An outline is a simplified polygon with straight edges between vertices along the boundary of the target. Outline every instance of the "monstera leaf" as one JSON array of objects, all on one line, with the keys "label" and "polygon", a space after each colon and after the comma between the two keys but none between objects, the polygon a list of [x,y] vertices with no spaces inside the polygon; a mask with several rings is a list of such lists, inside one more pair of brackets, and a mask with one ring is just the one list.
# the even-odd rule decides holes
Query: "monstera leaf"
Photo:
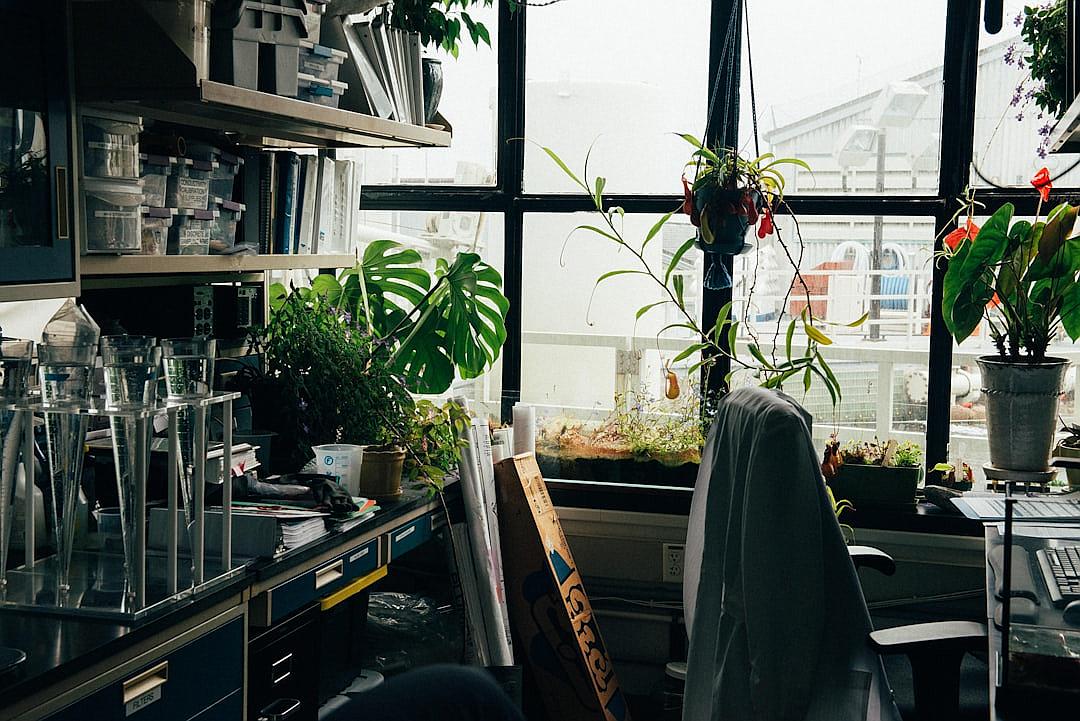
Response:
[{"label": "monstera leaf", "polygon": [[[392,347],[391,362],[413,393],[435,394],[448,390],[457,372],[462,378],[476,378],[493,365],[506,338],[505,318],[510,304],[501,291],[502,279],[499,273],[474,253],[459,253],[452,264],[442,259],[437,262],[434,279],[422,266],[421,254],[388,240],[377,240],[367,246],[360,264],[337,275],[322,274],[313,279],[310,288],[297,289],[302,298],[313,293],[327,299],[349,323],[368,328],[373,336],[384,340]],[[275,283],[270,290],[270,308],[278,307],[287,294],[285,287]]]},{"label": "monstera leaf", "polygon": [[436,270],[436,282],[417,318],[394,353],[394,361],[403,374],[411,391],[422,393],[441,393],[452,384],[455,367],[462,378],[476,378],[494,363],[506,338],[505,318],[510,304],[501,291],[502,280],[499,273],[474,253],[459,253],[452,265],[440,258]]}]

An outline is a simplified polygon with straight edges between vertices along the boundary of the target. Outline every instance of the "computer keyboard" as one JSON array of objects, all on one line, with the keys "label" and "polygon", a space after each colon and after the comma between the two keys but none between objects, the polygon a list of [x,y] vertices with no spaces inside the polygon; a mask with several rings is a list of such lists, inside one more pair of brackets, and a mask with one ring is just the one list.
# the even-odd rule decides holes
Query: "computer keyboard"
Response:
[{"label": "computer keyboard", "polygon": [[[1080,521],[1080,502],[1076,499],[1061,499],[1043,500],[1031,498],[1018,498],[1014,505],[1014,519],[1063,519],[1076,518]],[[1003,519],[1005,515],[1005,501],[997,499],[980,499],[975,499],[994,512]]]},{"label": "computer keyboard", "polygon": [[1063,606],[1073,600],[1080,599],[1080,546],[1061,547],[1040,549],[1036,553],[1037,560],[1052,601],[1055,606]]}]

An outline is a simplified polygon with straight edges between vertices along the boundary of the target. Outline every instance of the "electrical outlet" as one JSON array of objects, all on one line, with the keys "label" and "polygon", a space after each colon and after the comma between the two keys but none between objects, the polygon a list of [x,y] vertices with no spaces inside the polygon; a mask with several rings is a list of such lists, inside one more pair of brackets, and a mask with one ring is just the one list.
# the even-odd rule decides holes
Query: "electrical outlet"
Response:
[{"label": "electrical outlet", "polygon": [[666,543],[662,545],[662,581],[668,583],[681,583],[683,579],[683,575],[685,556],[685,546],[682,544],[674,544]]}]

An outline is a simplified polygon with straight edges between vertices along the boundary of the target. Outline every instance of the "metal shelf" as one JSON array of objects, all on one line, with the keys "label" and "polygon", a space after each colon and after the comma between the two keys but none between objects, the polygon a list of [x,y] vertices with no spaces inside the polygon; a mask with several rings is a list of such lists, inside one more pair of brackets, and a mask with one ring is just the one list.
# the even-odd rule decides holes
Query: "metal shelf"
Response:
[{"label": "metal shelf", "polygon": [[97,102],[93,105],[173,123],[235,133],[240,144],[263,147],[448,147],[451,139],[450,131],[398,122],[208,80],[203,80],[188,90],[174,89],[167,92],[165,97]]},{"label": "metal shelf", "polygon": [[204,255],[198,256],[88,255],[81,258],[80,273],[82,277],[149,275],[176,275],[210,273],[246,273],[276,270],[332,268],[352,267],[356,261],[355,256],[344,254],[329,255]]}]

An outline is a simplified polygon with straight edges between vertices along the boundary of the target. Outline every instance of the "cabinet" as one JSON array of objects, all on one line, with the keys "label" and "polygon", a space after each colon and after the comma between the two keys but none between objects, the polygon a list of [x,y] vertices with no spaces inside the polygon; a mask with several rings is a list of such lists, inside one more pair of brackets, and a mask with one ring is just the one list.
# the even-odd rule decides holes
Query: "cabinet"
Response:
[{"label": "cabinet", "polygon": [[0,0],[0,27],[4,28],[4,42],[0,44],[0,301],[24,298],[60,297],[78,294],[78,252],[72,224],[72,107],[69,83],[69,18],[65,2],[21,2],[17,0]]}]

